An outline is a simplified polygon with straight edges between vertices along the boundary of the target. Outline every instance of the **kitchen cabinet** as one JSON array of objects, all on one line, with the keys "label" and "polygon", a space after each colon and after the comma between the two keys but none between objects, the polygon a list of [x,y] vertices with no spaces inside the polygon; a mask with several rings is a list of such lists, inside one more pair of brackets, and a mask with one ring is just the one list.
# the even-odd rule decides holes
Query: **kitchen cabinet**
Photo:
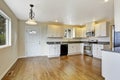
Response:
[{"label": "kitchen cabinet", "polygon": [[95,37],[100,37],[101,31],[99,25],[99,24],[95,26]]},{"label": "kitchen cabinet", "polygon": [[59,37],[57,38],[61,37],[60,38],[64,36],[64,27],[59,25],[48,25],[47,32],[47,37]]},{"label": "kitchen cabinet", "polygon": [[94,29],[93,22],[90,22],[86,24],[86,32],[90,32],[94,31]]},{"label": "kitchen cabinet", "polygon": [[49,51],[49,53],[48,57],[59,57],[60,55],[60,44],[55,44],[51,45],[48,45]]},{"label": "kitchen cabinet", "polygon": [[73,29],[75,34],[74,35],[75,38],[85,38],[86,36],[86,27],[78,28],[79,27]]},{"label": "kitchen cabinet", "polygon": [[68,55],[72,55],[77,54],[79,53],[80,55],[80,44],[76,43],[72,43],[74,44],[68,44]]},{"label": "kitchen cabinet", "polygon": [[74,27],[73,30],[73,37],[76,38],[85,38],[86,36],[86,27]]},{"label": "kitchen cabinet", "polygon": [[93,57],[95,57],[101,59],[102,57],[102,53],[101,49],[104,49],[104,45],[100,44],[93,44],[92,47],[92,51]]},{"label": "kitchen cabinet", "polygon": [[84,43],[80,43],[80,54],[84,54]]},{"label": "kitchen cabinet", "polygon": [[95,37],[104,37],[109,36],[109,23],[107,22],[101,22],[103,23],[96,24],[95,29]]},{"label": "kitchen cabinet", "polygon": [[82,36],[82,28],[78,27],[75,27],[74,30],[74,37],[77,38],[81,38]]},{"label": "kitchen cabinet", "polygon": [[81,33],[81,37],[86,38],[86,27],[83,27],[81,31],[82,35]]}]

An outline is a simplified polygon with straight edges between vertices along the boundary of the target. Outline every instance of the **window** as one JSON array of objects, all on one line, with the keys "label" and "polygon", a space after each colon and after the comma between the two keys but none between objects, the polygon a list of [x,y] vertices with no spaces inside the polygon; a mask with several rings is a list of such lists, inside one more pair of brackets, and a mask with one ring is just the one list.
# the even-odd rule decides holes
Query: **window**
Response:
[{"label": "window", "polygon": [[5,13],[0,10],[0,47],[5,46],[10,46],[11,44],[11,20]]}]

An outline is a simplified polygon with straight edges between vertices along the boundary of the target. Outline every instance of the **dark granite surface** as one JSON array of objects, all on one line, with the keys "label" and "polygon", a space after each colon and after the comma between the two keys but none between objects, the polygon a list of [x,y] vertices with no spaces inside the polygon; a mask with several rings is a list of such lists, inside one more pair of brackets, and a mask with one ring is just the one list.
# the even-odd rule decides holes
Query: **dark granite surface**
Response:
[{"label": "dark granite surface", "polygon": [[46,43],[50,45],[53,44],[66,44],[79,43],[87,43],[96,44],[100,44],[109,45],[111,43],[109,42],[94,42],[82,41],[66,41],[58,42],[60,41],[56,42],[57,41],[53,42],[48,42]]},{"label": "dark granite surface", "polygon": [[104,51],[110,52],[119,53],[120,55],[120,49],[118,50],[106,49],[101,50]]}]

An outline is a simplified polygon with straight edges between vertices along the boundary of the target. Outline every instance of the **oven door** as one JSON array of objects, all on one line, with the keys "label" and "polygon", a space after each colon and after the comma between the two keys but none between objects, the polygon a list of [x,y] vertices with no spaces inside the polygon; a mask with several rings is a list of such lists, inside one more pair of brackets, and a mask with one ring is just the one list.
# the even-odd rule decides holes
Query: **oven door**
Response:
[{"label": "oven door", "polygon": [[88,45],[84,46],[84,54],[90,56],[92,56],[92,45],[90,45],[86,46]]}]

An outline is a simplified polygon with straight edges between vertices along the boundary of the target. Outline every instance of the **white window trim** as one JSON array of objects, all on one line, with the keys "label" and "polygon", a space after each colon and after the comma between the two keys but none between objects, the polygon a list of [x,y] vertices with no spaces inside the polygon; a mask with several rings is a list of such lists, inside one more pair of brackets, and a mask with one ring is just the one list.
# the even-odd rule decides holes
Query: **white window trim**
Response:
[{"label": "white window trim", "polygon": [[8,17],[1,9],[0,11],[0,15],[4,16],[8,22],[7,22],[6,26],[7,24],[6,29],[6,44],[4,45],[0,45],[0,48],[4,48],[12,46],[11,45],[11,21],[10,17]]}]

